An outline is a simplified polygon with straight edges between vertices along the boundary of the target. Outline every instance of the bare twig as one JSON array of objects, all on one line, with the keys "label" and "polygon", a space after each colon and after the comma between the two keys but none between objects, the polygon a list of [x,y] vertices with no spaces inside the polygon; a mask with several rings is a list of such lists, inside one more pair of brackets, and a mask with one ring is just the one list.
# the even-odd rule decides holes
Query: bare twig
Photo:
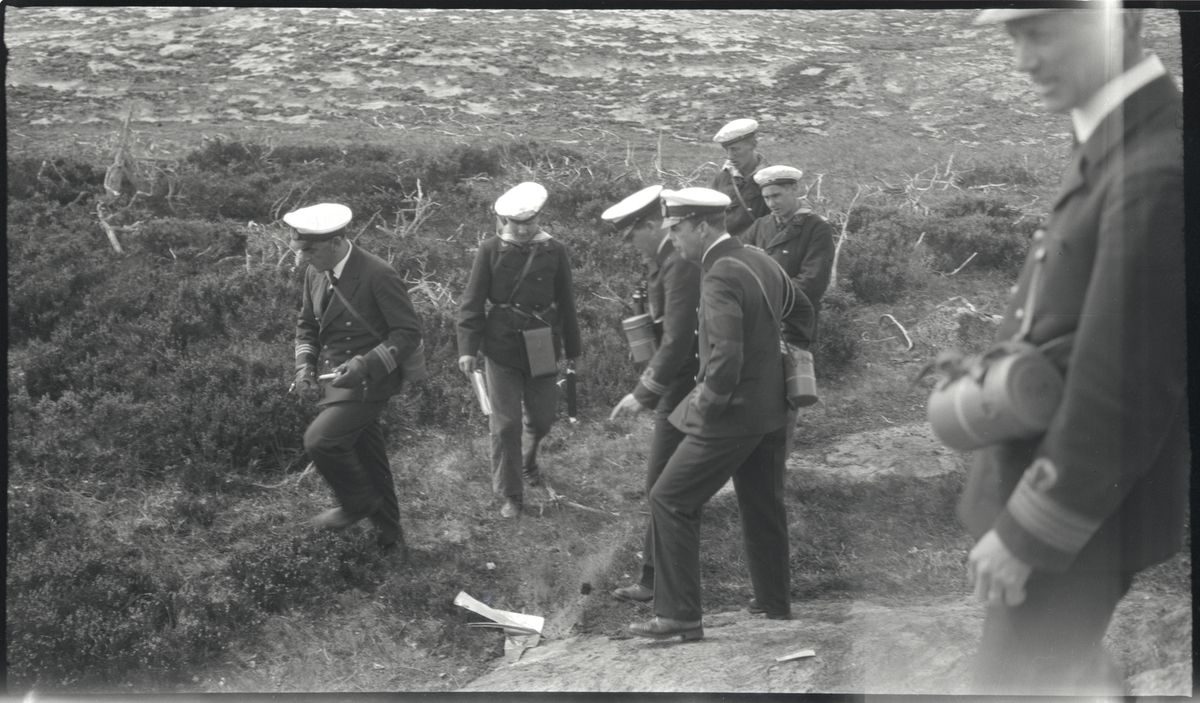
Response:
[{"label": "bare twig", "polygon": [[831,268],[829,289],[835,289],[837,286],[837,265],[841,249],[847,237],[847,231],[848,225],[854,204],[866,189],[863,185],[857,186],[855,195],[847,208],[839,237],[835,247],[835,251]]},{"label": "bare twig", "polygon": [[963,268],[977,255],[977,252],[973,252],[960,266],[953,271],[945,275],[952,276],[959,272]]},{"label": "bare twig", "polygon": [[97,212],[100,224],[106,233],[115,252],[120,255],[123,251],[118,239],[117,234],[114,228],[106,219],[103,210],[103,204],[97,201]]},{"label": "bare twig", "polygon": [[879,324],[882,324],[886,319],[897,327],[903,335],[907,344],[906,351],[913,349],[914,344],[908,333],[902,325],[890,314],[883,314],[879,320]]}]

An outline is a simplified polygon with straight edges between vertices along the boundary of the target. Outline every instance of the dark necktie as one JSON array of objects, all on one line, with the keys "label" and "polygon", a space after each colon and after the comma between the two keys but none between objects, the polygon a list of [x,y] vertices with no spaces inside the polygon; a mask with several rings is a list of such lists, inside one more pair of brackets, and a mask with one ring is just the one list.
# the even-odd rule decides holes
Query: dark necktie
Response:
[{"label": "dark necktie", "polygon": [[321,314],[323,315],[327,309],[330,302],[334,295],[333,287],[337,284],[338,278],[330,272],[326,272],[327,281],[329,286],[326,292],[321,308]]}]

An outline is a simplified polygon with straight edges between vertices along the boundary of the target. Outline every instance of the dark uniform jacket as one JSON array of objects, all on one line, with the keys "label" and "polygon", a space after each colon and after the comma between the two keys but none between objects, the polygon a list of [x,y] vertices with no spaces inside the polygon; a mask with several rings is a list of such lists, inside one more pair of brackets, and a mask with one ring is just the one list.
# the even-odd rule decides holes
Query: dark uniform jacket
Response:
[{"label": "dark uniform jacket", "polygon": [[[522,345],[521,330],[551,325],[556,357],[578,358],[582,349],[573,293],[571,268],[566,245],[553,238],[520,246],[497,237],[487,238],[479,247],[460,307],[457,336],[459,356],[475,356],[480,351],[496,362],[528,371],[528,363]],[[531,246],[536,249],[532,263],[509,308],[507,304],[527,259]]]},{"label": "dark uniform jacket", "polygon": [[[791,282],[775,263],[760,250],[743,246],[739,240],[731,238],[717,243],[704,257],[699,327],[700,371],[696,390],[674,410],[670,418],[672,424],[685,433],[705,437],[755,436],[769,433],[786,425],[787,412],[781,354],[781,336],[774,316],[785,309]],[[755,277],[762,281],[771,306]]]},{"label": "dark uniform jacket", "polygon": [[662,401],[677,403],[681,399],[663,397],[678,378],[694,379],[699,367],[697,331],[702,272],[699,266],[682,258],[669,239],[664,242],[650,266],[647,289],[650,311],[659,340],[658,350],[648,363],[634,391],[635,398],[644,406],[654,408]]},{"label": "dark uniform jacket", "polygon": [[[352,244],[351,252],[337,284],[338,289],[357,311],[371,329],[358,320],[329,288],[327,275],[311,266],[306,269],[302,306],[296,329],[296,366],[316,365],[320,357],[319,374],[327,373],[356,356],[362,356],[367,364],[367,390],[359,399],[367,401],[385,400],[399,391],[403,380],[400,365],[422,342],[422,326],[399,273],[388,263]],[[325,305],[327,296],[329,300],[323,315],[318,317],[317,311]],[[320,403],[332,402],[328,397]]]},{"label": "dark uniform jacket", "polygon": [[710,187],[728,196],[732,200],[726,211],[726,227],[729,233],[737,238],[758,218],[771,213],[762,196],[760,188],[752,177],[755,172],[769,165],[761,154],[756,154],[758,160],[756,165],[750,173],[734,175],[731,170],[732,166],[727,163],[716,175]]},{"label": "dark uniform jacket", "polygon": [[784,329],[785,340],[806,349],[816,340],[821,298],[829,285],[834,255],[834,230],[824,218],[803,207],[781,228],[773,213],[757,219],[741,238],[744,242],[761,248],[780,264],[811,305],[811,317],[799,318],[794,314],[785,320]]},{"label": "dark uniform jacket", "polygon": [[[1168,76],[1144,86],[1116,108],[1073,157],[1043,234],[1036,238],[997,337],[1011,339],[1025,315],[1033,314],[1032,341],[1039,344],[1068,333],[1075,334],[1068,353],[1057,357],[1065,363],[1065,394],[1045,436],[1035,440],[1000,444],[978,452],[959,506],[959,516],[976,539],[993,527],[1016,557],[1040,570],[1131,571],[1162,561],[1179,549],[1188,501],[1189,456],[1183,221],[1181,97]],[[1046,253],[1034,310],[1025,310],[1033,259],[1041,249]]]}]

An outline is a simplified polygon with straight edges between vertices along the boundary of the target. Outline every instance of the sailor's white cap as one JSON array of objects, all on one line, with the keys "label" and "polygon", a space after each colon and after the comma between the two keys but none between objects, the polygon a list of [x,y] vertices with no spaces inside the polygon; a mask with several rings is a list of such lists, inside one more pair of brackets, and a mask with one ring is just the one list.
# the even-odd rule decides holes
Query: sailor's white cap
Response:
[{"label": "sailor's white cap", "polygon": [[660,197],[664,219],[661,227],[665,229],[691,216],[725,213],[732,200],[726,195],[713,189],[698,187],[689,187],[677,191],[663,190]]},{"label": "sailor's white cap", "polygon": [[626,234],[635,225],[649,217],[661,213],[660,195],[663,191],[663,185],[653,185],[640,190],[628,196],[616,204],[605,210],[601,215],[601,219],[609,222],[618,230]]},{"label": "sailor's white cap", "polygon": [[745,118],[731,121],[722,127],[712,140],[719,143],[724,147],[747,138],[755,134],[759,126],[756,120]]},{"label": "sailor's white cap", "polygon": [[333,203],[322,203],[298,209],[284,215],[283,221],[295,231],[292,239],[306,241],[324,241],[338,235],[352,220],[352,211],[345,205]]},{"label": "sailor's white cap", "polygon": [[804,173],[800,170],[789,166],[779,165],[766,167],[759,170],[754,173],[753,177],[756,183],[762,188],[771,185],[787,185],[797,183],[802,177]]},{"label": "sailor's white cap", "polygon": [[523,182],[508,190],[497,199],[494,206],[495,213],[502,217],[519,222],[527,220],[538,214],[548,198],[548,191],[541,185],[534,182]]}]

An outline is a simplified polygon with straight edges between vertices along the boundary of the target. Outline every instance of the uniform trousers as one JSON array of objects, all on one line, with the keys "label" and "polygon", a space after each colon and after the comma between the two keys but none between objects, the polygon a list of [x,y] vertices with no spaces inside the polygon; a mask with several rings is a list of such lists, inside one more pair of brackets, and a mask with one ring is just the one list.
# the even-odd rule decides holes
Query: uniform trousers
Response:
[{"label": "uniform trousers", "polygon": [[1101,644],[1116,605],[1131,586],[1134,572],[1053,573],[1034,570],[1026,584],[1026,599],[1018,606],[988,606],[980,647],[975,658],[974,687],[976,694],[1122,695],[1122,675],[1109,661]]},{"label": "uniform trousers", "polygon": [[701,620],[700,543],[701,508],[732,475],[742,524],[744,545],[755,599],[769,613],[790,613],[790,572],[787,521],[783,496],[785,427],[763,435],[708,438],[688,434],[672,456],[649,494],[655,568],[654,612],[657,616],[690,622]]},{"label": "uniform trousers", "polygon": [[399,507],[383,434],[378,418],[386,406],[386,401],[373,402],[340,402],[327,405],[307,429],[304,436],[304,446],[310,458],[331,488],[342,508],[353,515],[368,517],[380,531],[379,544],[389,544],[396,541],[402,533],[399,517]]},{"label": "uniform trousers", "polygon": [[492,444],[492,480],[494,493],[513,498],[523,496],[523,473],[535,471],[538,445],[549,432],[556,417],[558,393],[556,376],[533,379],[528,372],[487,358],[485,365],[485,373],[492,410],[489,421]]},{"label": "uniform trousers", "polygon": [[[662,396],[654,412],[654,424],[647,467],[646,484],[646,492],[647,498],[671,457],[686,435],[671,424],[668,419],[675,406],[689,395],[695,386],[695,380],[693,374],[675,379]],[[653,539],[651,526],[648,522],[643,546],[642,569],[639,583],[647,588],[654,589],[654,562]]]}]

